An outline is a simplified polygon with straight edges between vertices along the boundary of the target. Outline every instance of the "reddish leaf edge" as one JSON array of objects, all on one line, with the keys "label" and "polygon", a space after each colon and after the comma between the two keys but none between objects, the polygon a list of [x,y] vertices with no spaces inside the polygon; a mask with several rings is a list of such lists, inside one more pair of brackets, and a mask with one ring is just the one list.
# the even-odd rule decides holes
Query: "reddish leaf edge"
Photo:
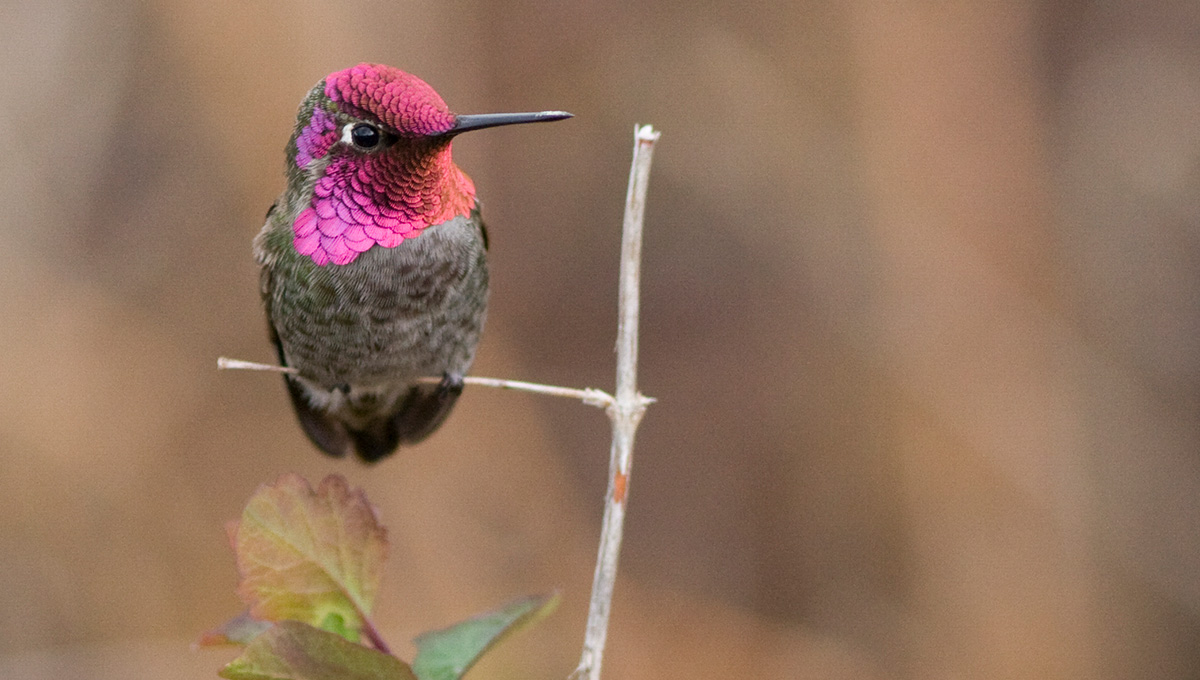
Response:
[{"label": "reddish leaf edge", "polygon": [[[305,621],[285,619],[271,620],[254,617],[249,609],[216,627],[202,633],[191,649],[230,646],[240,646],[244,653],[219,672],[222,677],[264,678],[269,676],[245,672],[249,658],[287,664],[290,660],[273,652],[283,641],[289,644],[289,654],[304,656],[306,651],[296,647],[296,642],[309,641],[321,649],[329,649],[331,645],[352,655],[366,654],[366,659],[377,653],[394,661],[389,677],[417,679],[412,667],[392,653],[369,617],[359,609],[362,626],[360,632],[371,645],[364,644],[337,627],[315,626]],[[526,596],[508,603],[498,610],[483,613],[445,628],[423,633],[414,640],[418,645],[486,617],[494,615],[505,609],[525,603],[532,605],[529,610],[507,623],[477,651],[456,677],[460,676],[490,649],[513,633],[536,623],[553,611],[561,597],[557,590],[547,594]],[[342,487],[359,496],[375,512],[362,489],[352,487],[342,475],[328,474],[315,489],[302,475],[286,472],[273,483],[263,483],[257,487],[252,498],[267,488],[290,486],[318,495],[328,484]],[[236,554],[239,520],[232,520],[224,525],[227,537]],[[305,679],[314,676],[300,674],[272,677]],[[319,655],[306,660],[323,661]]]}]

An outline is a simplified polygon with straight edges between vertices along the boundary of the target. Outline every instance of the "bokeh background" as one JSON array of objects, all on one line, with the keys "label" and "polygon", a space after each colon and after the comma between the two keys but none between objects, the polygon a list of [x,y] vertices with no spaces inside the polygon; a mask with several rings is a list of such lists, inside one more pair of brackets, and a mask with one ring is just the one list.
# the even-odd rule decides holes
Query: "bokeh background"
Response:
[{"label": "bokeh background", "polygon": [[1193,0],[737,2],[214,2],[210,0],[38,0],[0,5],[0,552],[0,678],[212,678],[233,652],[188,650],[198,633],[240,610],[223,528],[258,484],[287,471],[345,474],[378,504],[393,541],[378,620],[394,644],[524,594],[561,588],[563,608],[474,671],[480,678],[563,678],[577,662],[604,488],[609,426],[600,412],[573,403],[472,388],[436,437],[373,468],[321,458],[298,430],[277,376],[215,371],[217,355],[270,361],[249,242],[282,184],[283,150],[300,97],[327,73],[363,61],[385,62],[422,75],[461,113],[567,108],[573,121],[474,133],[455,142],[456,159],[476,179],[492,232],[493,306],[475,374],[611,388],[620,217],[635,122],[662,129],[651,185],[644,259],[641,389],[658,399],[640,430],[627,536],[605,670],[608,678],[1200,678],[1200,5]]}]

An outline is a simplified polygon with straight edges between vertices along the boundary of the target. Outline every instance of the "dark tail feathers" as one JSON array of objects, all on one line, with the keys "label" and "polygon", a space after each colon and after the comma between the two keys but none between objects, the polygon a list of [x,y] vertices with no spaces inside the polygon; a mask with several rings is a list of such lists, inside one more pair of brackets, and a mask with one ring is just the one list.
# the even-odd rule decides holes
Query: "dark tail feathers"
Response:
[{"label": "dark tail feathers", "polygon": [[449,414],[463,387],[461,377],[447,376],[439,385],[421,384],[413,386],[390,415],[372,421],[360,429],[351,429],[344,423],[321,410],[312,407],[300,385],[285,375],[285,381],[296,413],[303,430],[316,446],[330,456],[343,457],[353,450],[366,463],[377,462],[395,451],[400,444],[414,444],[420,442],[435,431]]}]

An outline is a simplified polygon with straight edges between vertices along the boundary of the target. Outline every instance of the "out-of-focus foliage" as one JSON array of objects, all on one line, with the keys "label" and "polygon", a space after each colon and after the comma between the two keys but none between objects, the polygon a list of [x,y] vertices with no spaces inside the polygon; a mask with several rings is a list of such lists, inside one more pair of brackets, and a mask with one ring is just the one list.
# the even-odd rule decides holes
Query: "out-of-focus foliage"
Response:
[{"label": "out-of-focus foliage", "polygon": [[[357,678],[375,680],[458,680],[481,656],[508,635],[544,617],[557,605],[557,596],[528,597],[446,628],[423,633],[416,640],[417,652],[412,668],[390,652],[370,618],[387,552],[386,532],[362,489],[352,489],[342,475],[327,475],[315,489],[299,474],[283,474],[272,484],[261,485],[247,503],[240,520],[226,526],[239,565],[239,593],[249,607],[249,615],[240,616],[200,639],[205,646],[230,643],[245,646],[243,653],[223,668],[219,675],[230,680],[328,680]],[[365,637],[371,646],[358,643]]]},{"label": "out-of-focus foliage", "polygon": [[285,621],[276,624],[252,641],[241,656],[223,669],[219,675],[230,680],[256,680],[273,679],[300,680],[418,680],[407,665],[395,657],[351,642],[338,635],[295,621]]},{"label": "out-of-focus foliage", "polygon": [[417,653],[411,666],[420,680],[458,680],[472,667],[481,656],[506,637],[542,619],[558,607],[558,595],[525,597],[501,608],[439,630],[424,633],[416,638]]},{"label": "out-of-focus foliage", "polygon": [[239,593],[255,618],[274,621],[286,620],[299,621],[340,634],[356,643],[374,605],[387,550],[386,532],[361,490],[351,490],[343,476],[329,475],[314,489],[299,475],[291,474],[280,477],[274,484],[262,486],[249,500],[240,521],[231,522],[226,529],[236,554],[240,576]]}]

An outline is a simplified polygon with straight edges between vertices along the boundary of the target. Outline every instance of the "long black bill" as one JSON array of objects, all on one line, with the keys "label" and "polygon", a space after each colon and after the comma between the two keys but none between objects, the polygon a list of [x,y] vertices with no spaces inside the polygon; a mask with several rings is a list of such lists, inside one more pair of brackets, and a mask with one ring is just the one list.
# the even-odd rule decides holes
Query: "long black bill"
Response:
[{"label": "long black bill", "polygon": [[573,114],[562,111],[544,111],[542,112],[462,115],[456,116],[456,122],[453,128],[447,131],[446,135],[456,135],[468,131],[507,125],[555,121],[573,117]]}]

